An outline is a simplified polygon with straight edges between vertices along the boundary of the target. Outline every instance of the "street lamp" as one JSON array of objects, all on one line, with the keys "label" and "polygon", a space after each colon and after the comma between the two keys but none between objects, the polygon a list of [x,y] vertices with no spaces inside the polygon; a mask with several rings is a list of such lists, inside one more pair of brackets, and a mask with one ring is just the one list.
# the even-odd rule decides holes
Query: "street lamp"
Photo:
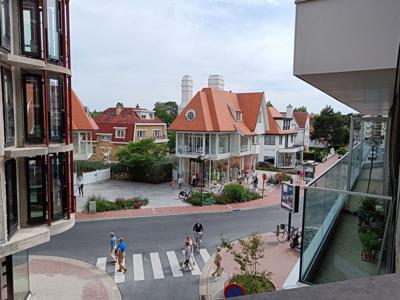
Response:
[{"label": "street lamp", "polygon": [[201,202],[201,206],[203,206],[203,192],[202,194],[204,183],[204,166],[205,156],[202,155],[198,157],[197,160],[198,161],[202,163],[202,181],[200,186]]}]

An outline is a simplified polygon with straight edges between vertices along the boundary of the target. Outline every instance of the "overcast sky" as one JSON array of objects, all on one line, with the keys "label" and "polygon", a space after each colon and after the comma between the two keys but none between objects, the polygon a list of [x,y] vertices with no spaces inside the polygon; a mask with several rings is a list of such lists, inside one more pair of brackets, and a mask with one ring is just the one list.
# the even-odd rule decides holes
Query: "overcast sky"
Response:
[{"label": "overcast sky", "polygon": [[265,91],[266,98],[282,111],[289,104],[296,106],[306,105],[309,111],[318,112],[327,104],[332,105],[335,109],[347,113],[350,109],[293,76],[293,56],[295,5],[293,0],[95,0],[76,0],[71,2],[71,12],[73,87],[84,103],[92,110],[102,110],[121,101],[127,106],[139,105],[151,109],[155,101],[166,101],[173,100],[180,103],[180,81],[183,75],[190,74],[194,81],[194,93],[207,85],[208,76],[212,74],[222,74],[225,80],[225,89],[236,92]]}]

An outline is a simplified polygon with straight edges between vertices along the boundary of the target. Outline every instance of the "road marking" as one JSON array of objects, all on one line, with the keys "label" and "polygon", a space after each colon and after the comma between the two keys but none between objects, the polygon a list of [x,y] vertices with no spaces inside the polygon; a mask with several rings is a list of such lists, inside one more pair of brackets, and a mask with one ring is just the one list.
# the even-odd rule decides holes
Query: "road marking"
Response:
[{"label": "road marking", "polygon": [[164,275],[160,259],[158,252],[153,252],[149,254],[151,255],[150,256],[152,267],[154,278],[155,279],[160,279],[164,278]]},{"label": "road marking", "polygon": [[106,269],[107,257],[99,257],[101,258],[97,258],[96,265],[96,267],[105,272]]},{"label": "road marking", "polygon": [[183,273],[181,272],[179,263],[176,255],[174,251],[167,251],[167,255],[170,265],[172,271],[173,277],[183,277]]},{"label": "road marking", "polygon": [[210,258],[210,256],[207,250],[208,249],[202,248],[200,250],[200,254],[205,264],[207,263],[207,262]]},{"label": "road marking", "polygon": [[[201,272],[197,263],[192,254],[191,259],[191,261],[194,262],[193,268],[195,269],[191,270],[192,275],[201,275]],[[185,255],[185,250],[181,251],[183,252],[183,255]]]},{"label": "road marking", "polygon": [[139,281],[144,280],[144,271],[143,267],[142,254],[133,254],[133,271],[134,281]]},{"label": "road marking", "polygon": [[121,283],[125,282],[125,274],[122,272],[118,272],[119,266],[117,262],[115,265],[114,281],[117,283]]}]

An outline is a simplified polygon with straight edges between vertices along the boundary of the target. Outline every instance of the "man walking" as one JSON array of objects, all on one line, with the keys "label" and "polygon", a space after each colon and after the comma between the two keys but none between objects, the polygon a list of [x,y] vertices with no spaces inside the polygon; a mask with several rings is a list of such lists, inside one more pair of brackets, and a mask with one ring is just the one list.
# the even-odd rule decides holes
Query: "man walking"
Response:
[{"label": "man walking", "polygon": [[82,176],[79,176],[78,179],[78,186],[79,196],[83,196],[82,197],[84,196],[83,190],[84,184],[83,185],[83,180]]},{"label": "man walking", "polygon": [[120,237],[118,240],[119,243],[117,255],[119,268],[118,271],[119,272],[123,272],[124,274],[127,270],[127,268],[125,266],[126,247],[126,244],[123,237]]},{"label": "man walking", "polygon": [[114,263],[114,265],[117,261],[116,252],[117,254],[117,238],[114,232],[112,232],[110,233],[111,241],[111,248],[110,255],[112,259],[112,263]]}]

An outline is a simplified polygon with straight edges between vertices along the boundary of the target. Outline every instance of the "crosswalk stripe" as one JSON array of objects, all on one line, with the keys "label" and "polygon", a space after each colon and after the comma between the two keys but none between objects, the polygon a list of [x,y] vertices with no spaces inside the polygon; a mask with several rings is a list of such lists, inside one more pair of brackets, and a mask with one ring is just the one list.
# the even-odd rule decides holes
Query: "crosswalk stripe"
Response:
[{"label": "crosswalk stripe", "polygon": [[122,272],[118,272],[119,267],[118,263],[115,264],[114,277],[114,281],[117,283],[121,283],[125,282],[125,274]]},{"label": "crosswalk stripe", "polygon": [[142,254],[133,254],[133,271],[134,281],[139,281],[144,280],[144,272],[143,265]]},{"label": "crosswalk stripe", "polygon": [[202,248],[200,250],[200,254],[205,264],[207,263],[207,262],[210,258],[210,256],[207,250],[208,249]]},{"label": "crosswalk stripe", "polygon": [[97,268],[105,272],[106,268],[107,257],[99,257],[101,258],[97,258],[96,265]]},{"label": "crosswalk stripe", "polygon": [[[193,268],[195,269],[191,270],[192,275],[201,275],[201,272],[197,263],[194,257],[193,258],[193,254],[191,258],[192,262],[194,262]],[[185,250],[181,251],[183,252],[183,255],[185,255]]]},{"label": "crosswalk stripe", "polygon": [[172,271],[173,277],[183,277],[183,273],[181,272],[179,263],[176,255],[174,251],[167,251],[167,255],[170,265]]},{"label": "crosswalk stripe", "polygon": [[155,279],[160,279],[164,278],[164,275],[160,259],[158,252],[153,252],[149,254],[151,255],[150,256],[152,267],[154,278]]}]

